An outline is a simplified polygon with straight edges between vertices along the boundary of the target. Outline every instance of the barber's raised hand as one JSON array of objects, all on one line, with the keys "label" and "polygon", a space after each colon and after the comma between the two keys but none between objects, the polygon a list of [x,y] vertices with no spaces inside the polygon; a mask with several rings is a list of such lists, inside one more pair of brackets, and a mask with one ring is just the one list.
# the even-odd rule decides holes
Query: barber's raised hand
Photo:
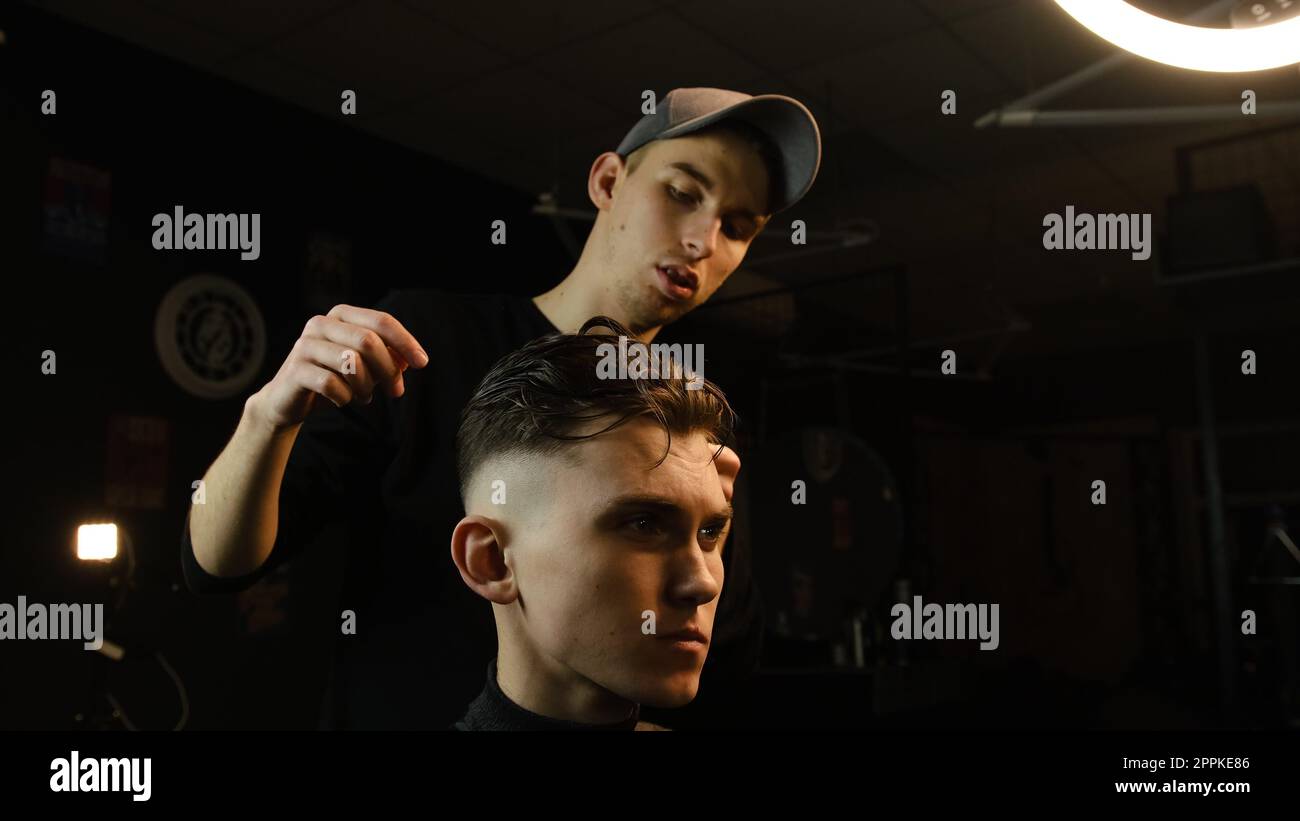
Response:
[{"label": "barber's raised hand", "polygon": [[740,458],[731,448],[724,446],[715,460],[716,469],[722,484],[724,495],[729,504],[732,500],[735,480],[740,469]]},{"label": "barber's raised hand", "polygon": [[389,396],[398,397],[404,393],[403,373],[407,367],[424,368],[430,358],[414,337],[392,316],[385,312],[341,304],[335,306],[325,315],[313,316],[307,323],[287,358],[271,381],[250,397],[246,406],[261,419],[276,429],[287,429],[299,424],[307,417],[319,396],[340,406],[353,402],[370,403],[376,390],[384,390]]}]

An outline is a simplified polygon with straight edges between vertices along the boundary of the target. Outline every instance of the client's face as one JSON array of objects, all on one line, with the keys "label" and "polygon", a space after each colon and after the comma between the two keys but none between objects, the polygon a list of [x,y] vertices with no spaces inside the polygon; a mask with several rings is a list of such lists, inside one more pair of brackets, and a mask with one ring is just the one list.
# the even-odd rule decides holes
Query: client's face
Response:
[{"label": "client's face", "polygon": [[655,420],[643,418],[566,448],[566,454],[532,461],[532,472],[545,472],[539,483],[546,499],[528,507],[525,520],[516,524],[505,556],[518,581],[518,624],[540,657],[624,698],[657,707],[683,706],[695,697],[712,632],[717,601],[723,584],[722,550],[731,516],[712,457],[718,448],[701,433],[673,436],[667,458],[656,467],[668,443],[665,431]]}]

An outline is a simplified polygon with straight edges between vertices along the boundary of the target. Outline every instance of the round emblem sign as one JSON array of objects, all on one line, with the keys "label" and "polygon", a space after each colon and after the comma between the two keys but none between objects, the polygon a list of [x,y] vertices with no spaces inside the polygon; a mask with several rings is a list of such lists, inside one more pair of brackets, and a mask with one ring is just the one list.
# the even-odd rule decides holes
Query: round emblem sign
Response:
[{"label": "round emblem sign", "polygon": [[163,368],[174,381],[191,394],[210,399],[228,398],[245,389],[260,370],[266,350],[266,332],[262,315],[250,295],[236,283],[223,277],[202,274],[190,277],[175,285],[164,297],[159,307],[155,324],[155,342]]}]

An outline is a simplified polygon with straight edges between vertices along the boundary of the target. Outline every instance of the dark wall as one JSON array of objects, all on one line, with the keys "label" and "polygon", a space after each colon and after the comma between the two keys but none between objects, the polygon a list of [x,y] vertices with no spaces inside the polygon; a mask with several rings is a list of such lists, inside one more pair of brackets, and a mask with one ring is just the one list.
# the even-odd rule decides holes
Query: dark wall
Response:
[{"label": "dark wall", "polygon": [[[145,653],[143,662],[113,666],[129,714],[140,725],[164,727],[178,715],[174,687],[147,653],[158,647],[184,676],[194,705],[192,727],[315,723],[317,694],[295,698],[291,686],[312,680],[320,688],[322,641],[287,641],[281,628],[264,641],[239,642],[246,623],[234,598],[196,600],[179,583],[178,546],[192,481],[201,477],[235,427],[245,396],[272,376],[311,313],[302,291],[309,235],[320,230],[351,241],[352,282],[347,301],[369,306],[392,287],[424,286],[456,291],[541,292],[572,267],[548,222],[528,214],[534,196],[355,130],[340,116],[321,117],[30,9],[7,7],[0,20],[8,41],[0,50],[0,261],[15,368],[10,386],[10,437],[4,448],[7,519],[13,527],[0,556],[0,589],[11,604],[19,593],[44,601],[69,601],[69,589],[102,602],[106,594],[72,556],[72,529],[82,516],[111,514],[130,531],[139,560],[138,582],[111,632]],[[174,283],[196,272],[232,278],[253,295],[268,325],[268,349],[262,372],[248,391],[227,400],[205,400],[186,393],[165,374],[154,348],[154,320],[161,298]],[[111,171],[111,218],[104,260],[89,263],[42,251],[43,186],[50,157],[64,157]],[[39,642],[6,642],[4,653],[25,676],[0,676],[18,691],[0,702],[28,706],[0,720],[0,725],[68,726],[87,691],[84,672],[104,659],[74,649],[44,649]],[[118,413],[163,417],[171,422],[165,501],[162,509],[108,508],[104,502],[109,417]],[[261,213],[261,257],[243,262],[234,251],[155,251],[152,216],[180,205],[189,213]],[[497,248],[487,242],[492,219],[507,220],[509,243]],[[57,91],[57,114],[40,114],[41,90]],[[41,351],[57,354],[57,374],[40,373]],[[328,554],[316,567],[329,580]]]}]

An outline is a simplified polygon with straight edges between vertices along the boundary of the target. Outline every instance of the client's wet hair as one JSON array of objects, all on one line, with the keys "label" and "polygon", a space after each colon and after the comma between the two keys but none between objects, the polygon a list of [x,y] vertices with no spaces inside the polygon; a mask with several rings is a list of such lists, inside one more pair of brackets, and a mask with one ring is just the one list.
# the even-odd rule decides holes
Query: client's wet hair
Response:
[{"label": "client's wet hair", "polygon": [[[483,379],[463,411],[456,442],[461,495],[465,500],[475,472],[487,459],[504,454],[555,454],[574,442],[594,438],[642,415],[657,420],[667,433],[670,448],[672,433],[686,434],[701,431],[718,446],[730,444],[737,417],[719,387],[708,381],[671,365],[667,374],[657,367],[647,375],[612,379],[599,368],[609,349],[601,345],[618,346],[618,336],[626,337],[626,351],[643,345],[618,321],[599,315],[587,321],[576,334],[557,333],[543,336],[500,359]],[[581,432],[590,422],[608,417],[611,421],[594,432]],[[588,332],[604,328],[609,334]]]}]

